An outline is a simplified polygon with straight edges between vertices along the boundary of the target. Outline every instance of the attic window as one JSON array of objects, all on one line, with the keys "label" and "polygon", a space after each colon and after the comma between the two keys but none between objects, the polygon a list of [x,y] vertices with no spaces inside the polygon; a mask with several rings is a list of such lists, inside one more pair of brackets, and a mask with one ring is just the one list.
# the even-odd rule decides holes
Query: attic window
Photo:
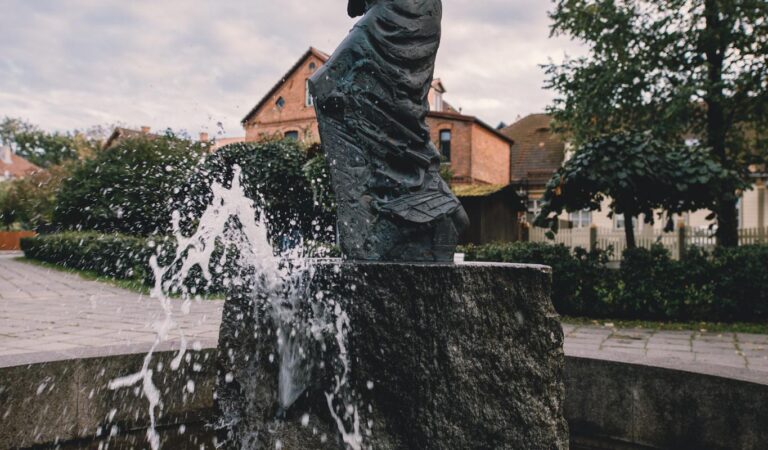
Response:
[{"label": "attic window", "polygon": [[281,109],[285,106],[286,102],[284,98],[283,97],[279,97],[275,103],[278,108]]},{"label": "attic window", "polygon": [[317,67],[316,63],[312,62],[311,62],[308,67],[309,67],[309,70],[314,71]]}]

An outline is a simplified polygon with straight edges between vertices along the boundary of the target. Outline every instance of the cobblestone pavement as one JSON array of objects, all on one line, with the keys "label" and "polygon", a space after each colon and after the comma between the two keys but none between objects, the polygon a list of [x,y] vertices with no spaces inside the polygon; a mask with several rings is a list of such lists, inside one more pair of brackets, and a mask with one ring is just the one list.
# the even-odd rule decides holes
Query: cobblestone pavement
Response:
[{"label": "cobblestone pavement", "polygon": [[[14,260],[19,254],[0,254],[0,356],[41,352],[64,351],[76,348],[151,343],[156,338],[153,324],[163,319],[164,315],[157,300],[102,283],[84,280],[76,275],[59,272]],[[565,324],[565,354],[603,355],[607,358],[626,356],[641,357],[650,363],[655,359],[744,369],[768,373],[768,335],[679,331],[659,331],[571,325]],[[187,315],[181,300],[173,300],[174,318],[189,339],[217,339],[223,301],[192,302]]]},{"label": "cobblestone pavement", "polygon": [[[165,315],[158,300],[103,283],[85,280],[76,275],[53,270],[14,260],[19,254],[0,253],[0,357],[28,353],[65,351],[83,347],[101,347],[153,343],[156,336],[154,325],[162,321]],[[172,300],[174,317],[188,340],[205,338],[217,339],[223,301],[191,302],[188,315],[182,313],[186,309],[180,300]]]}]

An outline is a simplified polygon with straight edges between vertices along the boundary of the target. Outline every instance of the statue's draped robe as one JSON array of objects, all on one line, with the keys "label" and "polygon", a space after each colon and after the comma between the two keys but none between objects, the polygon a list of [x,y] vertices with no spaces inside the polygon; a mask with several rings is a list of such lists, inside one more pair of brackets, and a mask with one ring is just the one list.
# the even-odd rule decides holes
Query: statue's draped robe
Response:
[{"label": "statue's draped robe", "polygon": [[455,246],[456,236],[466,224],[466,216],[459,202],[439,175],[440,156],[431,140],[426,118],[429,109],[428,96],[432,81],[436,54],[440,44],[441,0],[367,0],[365,14],[329,60],[311,79],[311,87],[316,103],[322,141],[330,162],[334,188],[339,205],[339,229],[342,251],[357,259],[447,259]]}]

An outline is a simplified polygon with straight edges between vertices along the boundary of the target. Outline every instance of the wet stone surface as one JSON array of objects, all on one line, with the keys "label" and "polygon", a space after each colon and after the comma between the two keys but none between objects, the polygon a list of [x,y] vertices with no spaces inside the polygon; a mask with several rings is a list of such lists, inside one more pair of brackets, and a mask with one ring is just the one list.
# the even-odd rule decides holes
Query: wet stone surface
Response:
[{"label": "wet stone surface", "polygon": [[[360,424],[366,447],[437,449],[456,448],[555,449],[568,447],[568,430],[563,414],[564,388],[563,332],[549,298],[550,273],[533,266],[369,263],[320,264],[313,279],[312,292],[325,291],[324,300],[337,299],[349,317],[348,346],[351,376],[347,393],[360,413]],[[287,411],[281,411],[277,395],[279,369],[275,328],[268,314],[255,308],[247,296],[231,298],[225,307],[220,338],[218,396],[224,435],[230,432],[229,448],[344,448],[330,416],[325,393],[332,389],[336,347],[330,340],[307,352],[318,351],[311,385]]]}]

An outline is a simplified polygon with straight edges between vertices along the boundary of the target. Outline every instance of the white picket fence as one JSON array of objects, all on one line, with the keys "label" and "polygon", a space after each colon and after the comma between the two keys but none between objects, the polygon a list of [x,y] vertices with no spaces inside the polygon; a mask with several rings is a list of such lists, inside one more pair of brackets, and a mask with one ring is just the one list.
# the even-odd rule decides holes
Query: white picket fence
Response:
[{"label": "white picket fence", "polygon": [[[532,227],[528,231],[528,241],[555,244],[562,244],[570,248],[581,247],[586,249],[595,248],[605,250],[612,248],[613,252],[611,257],[612,261],[620,261],[621,256],[626,248],[626,240],[624,231],[605,228],[560,229],[553,241],[546,236],[548,229]],[[679,259],[681,248],[695,246],[711,250],[716,244],[716,240],[711,230],[706,230],[687,228],[679,228],[672,232],[665,232],[658,230],[648,230],[636,233],[636,243],[639,248],[649,248],[656,244],[660,244],[669,250],[674,259]],[[761,229],[757,228],[739,229],[739,245],[746,245],[760,243],[768,243],[768,227]],[[681,239],[684,239],[684,245],[681,245]]]}]

